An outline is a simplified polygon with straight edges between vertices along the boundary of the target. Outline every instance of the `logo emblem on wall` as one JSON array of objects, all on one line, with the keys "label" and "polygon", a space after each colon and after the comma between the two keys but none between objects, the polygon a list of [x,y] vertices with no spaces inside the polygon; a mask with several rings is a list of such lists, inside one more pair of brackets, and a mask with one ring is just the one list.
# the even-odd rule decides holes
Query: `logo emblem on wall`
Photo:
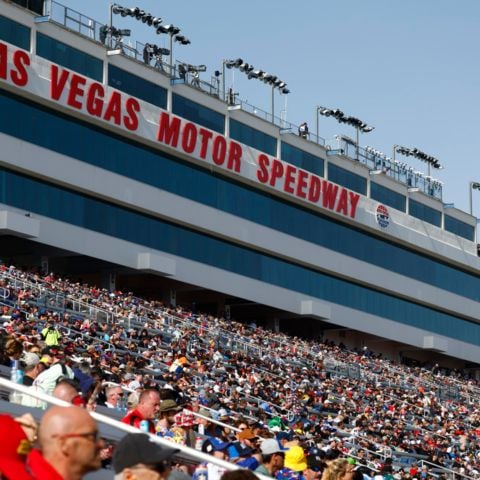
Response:
[{"label": "logo emblem on wall", "polygon": [[378,205],[376,212],[377,223],[383,228],[387,228],[390,222],[390,218],[389,213],[387,209],[384,205]]}]

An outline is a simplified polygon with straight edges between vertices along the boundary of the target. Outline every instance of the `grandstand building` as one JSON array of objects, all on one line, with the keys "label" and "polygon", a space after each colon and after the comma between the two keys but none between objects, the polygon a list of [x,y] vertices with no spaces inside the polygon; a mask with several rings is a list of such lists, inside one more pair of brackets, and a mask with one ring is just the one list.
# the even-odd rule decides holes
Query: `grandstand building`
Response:
[{"label": "grandstand building", "polygon": [[179,303],[196,301],[197,307],[250,319],[263,319],[267,324],[319,336],[323,334],[360,346],[365,342],[373,348],[422,359],[443,355],[475,364],[480,357],[480,277],[475,235],[476,219],[466,213],[443,205],[440,183],[341,137],[337,146],[329,147],[316,137],[302,138],[296,134],[296,128],[273,119],[267,121],[226,100],[220,86],[201,83],[196,72],[147,65],[140,49],[131,50],[102,36],[102,24],[73,14],[56,3],[45,5],[45,16],[11,1],[0,0],[0,257],[4,260],[74,275],[114,288],[129,288]]}]

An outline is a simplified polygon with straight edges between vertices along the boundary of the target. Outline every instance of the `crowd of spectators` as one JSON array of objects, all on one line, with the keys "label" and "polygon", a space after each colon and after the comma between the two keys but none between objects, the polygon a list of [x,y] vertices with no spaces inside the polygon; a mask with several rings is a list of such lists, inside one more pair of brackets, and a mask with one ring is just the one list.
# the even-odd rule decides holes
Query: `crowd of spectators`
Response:
[{"label": "crowd of spectators", "polygon": [[[459,371],[451,371],[433,364],[430,368],[408,367],[369,350],[349,350],[344,345],[304,339],[209,315],[195,314],[180,307],[135,297],[131,292],[115,292],[63,278],[20,270],[12,266],[2,266],[0,274],[0,288],[5,297],[0,321],[2,344],[0,363],[8,368],[16,361],[22,361],[23,385],[91,410],[106,412],[128,424],[170,440],[173,444],[186,445],[251,470],[281,479],[294,478],[312,480],[324,474],[326,480],[381,476],[402,479],[443,477],[449,472],[465,477],[480,478],[480,392],[476,381]],[[197,465],[180,465],[181,473],[196,480],[217,480],[224,472],[219,466],[208,463]],[[20,395],[11,400],[27,406],[46,407],[44,403],[28,395]],[[111,452],[102,449],[104,466],[111,462]]]}]

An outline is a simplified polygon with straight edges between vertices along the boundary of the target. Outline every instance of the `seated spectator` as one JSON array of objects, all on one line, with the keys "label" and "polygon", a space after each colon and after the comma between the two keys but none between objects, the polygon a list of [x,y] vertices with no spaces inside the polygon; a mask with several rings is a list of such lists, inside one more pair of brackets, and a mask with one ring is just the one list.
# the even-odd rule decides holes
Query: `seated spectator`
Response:
[{"label": "seated spectator", "polygon": [[27,473],[25,469],[25,462],[28,454],[31,448],[31,442],[35,440],[37,426],[30,415],[15,419],[8,415],[2,414],[0,417],[0,438],[2,438],[2,447],[0,450],[0,479],[13,480],[27,480],[32,478]]},{"label": "seated spectator", "polygon": [[173,437],[174,434],[171,430],[175,422],[175,418],[180,409],[181,409],[174,400],[166,399],[161,401],[159,412],[159,419],[156,426],[156,429],[159,435]]},{"label": "seated spectator", "polygon": [[128,413],[121,421],[124,423],[140,428],[142,421],[146,421],[148,426],[148,432],[154,434],[156,433],[156,427],[154,420],[159,412],[160,410],[160,396],[158,391],[153,389],[147,389],[142,392],[139,399],[139,402],[136,408]]},{"label": "seated spectator", "polygon": [[34,353],[30,352],[25,352],[21,359],[21,364],[23,368],[24,373],[23,380],[23,385],[31,386],[36,377],[46,368],[44,363],[40,363],[40,359],[38,355]]},{"label": "seated spectator", "polygon": [[[306,480],[316,480],[321,479],[326,465],[323,460],[322,456],[318,454],[310,453],[307,457],[307,468],[303,471],[303,475]],[[360,477],[363,480],[363,476]]]},{"label": "seated spectator", "polygon": [[86,401],[79,392],[78,385],[74,381],[67,379],[61,379],[57,384],[54,389],[52,393],[53,397],[60,399],[79,407],[86,408]]},{"label": "seated spectator", "polygon": [[260,465],[255,469],[255,473],[259,473],[267,476],[274,477],[277,471],[283,468],[284,464],[285,452],[276,439],[265,439],[260,445],[260,449],[262,456]]},{"label": "seated spectator", "polygon": [[303,480],[306,478],[301,474],[307,467],[307,463],[305,454],[303,448],[299,446],[292,446],[285,454],[284,467],[276,472],[275,477],[278,480]]},{"label": "seated spectator", "polygon": [[171,471],[169,462],[172,457],[179,450],[166,448],[151,441],[146,434],[128,434],[122,438],[114,450],[113,461],[113,468],[115,472],[115,480],[167,479]]},{"label": "seated spectator", "polygon": [[119,401],[121,406],[124,393],[120,385],[115,386],[110,386],[105,389],[105,393],[106,399],[104,405],[108,408],[117,408]]},{"label": "seated spectator", "polygon": [[258,480],[258,478],[252,471],[244,469],[237,469],[239,470],[228,471],[223,474],[220,480]]},{"label": "seated spectator", "polygon": [[70,407],[52,407],[43,415],[38,434],[39,450],[34,449],[28,454],[27,463],[29,471],[35,479],[62,480],[81,480],[87,473],[100,469],[101,465],[100,451],[104,446],[104,442],[98,436],[98,429],[95,421],[86,410],[74,406]]},{"label": "seated spectator", "polygon": [[324,472],[323,476],[323,480],[352,480],[354,473],[355,466],[348,462],[348,460],[344,458],[337,458],[330,463]]},{"label": "seated spectator", "polygon": [[[221,476],[225,473],[226,469],[210,462],[203,462],[196,468],[192,476],[192,480],[219,480]],[[222,442],[214,438],[209,438],[203,442],[201,450],[202,452],[210,454],[216,458],[227,461],[229,460],[229,454],[228,450],[231,444]]]}]

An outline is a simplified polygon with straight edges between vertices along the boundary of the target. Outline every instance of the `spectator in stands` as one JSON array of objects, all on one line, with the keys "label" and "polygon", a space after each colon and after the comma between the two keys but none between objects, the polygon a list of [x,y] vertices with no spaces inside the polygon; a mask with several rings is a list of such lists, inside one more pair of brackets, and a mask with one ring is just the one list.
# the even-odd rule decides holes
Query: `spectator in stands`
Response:
[{"label": "spectator in stands", "polygon": [[46,368],[44,363],[40,363],[40,359],[38,355],[34,353],[30,352],[25,352],[21,359],[21,364],[23,368],[24,372],[23,381],[23,385],[31,386],[38,375]]},{"label": "spectator in stands", "polygon": [[139,428],[142,421],[145,420],[148,422],[148,431],[155,435],[156,431],[154,420],[160,411],[160,395],[158,391],[153,389],[147,389],[142,392],[139,399],[139,402],[136,408],[128,413],[122,420],[122,422]]},{"label": "spectator in stands", "polygon": [[159,419],[156,426],[157,433],[162,436],[169,436],[173,437],[173,433],[171,429],[175,423],[175,419],[176,415],[181,409],[174,400],[169,399],[165,399],[161,401],[159,412]]},{"label": "spectator in stands", "polygon": [[33,383],[33,387],[40,389],[44,393],[51,395],[55,387],[59,381],[63,378],[67,378],[73,380],[74,376],[73,370],[62,361],[61,362],[58,358],[55,363],[46,370],[38,375]]},{"label": "spectator in stands", "polygon": [[225,472],[222,476],[220,480],[258,480],[258,478],[252,471],[244,469],[236,469],[238,470],[229,471]]},{"label": "spectator in stands", "polygon": [[[192,480],[219,480],[221,476],[225,473],[226,469],[210,462],[203,462],[197,466],[192,476]],[[228,451],[230,444],[226,443],[214,438],[209,438],[204,441],[201,448],[202,452],[207,453],[221,460],[228,461],[229,457]]]},{"label": "spectator in stands", "polygon": [[174,449],[169,449],[154,443],[147,435],[139,433],[140,434],[128,434],[122,438],[115,449],[113,457],[113,468],[115,472],[115,480],[130,480],[167,479],[171,470],[170,465],[170,461],[172,457],[178,450]]},{"label": "spectator in stands", "polygon": [[[307,468],[303,471],[303,475],[306,480],[316,480],[322,478],[323,472],[326,467],[326,465],[323,460],[323,458],[318,454],[312,453],[307,456]],[[363,480],[363,477],[360,478]]]},{"label": "spectator in stands", "polygon": [[348,462],[348,460],[344,458],[337,458],[330,463],[325,471],[324,470],[323,480],[351,480],[354,474],[354,470],[355,466]]},{"label": "spectator in stands", "polygon": [[240,443],[241,443],[246,447],[255,450],[258,448],[259,439],[257,435],[250,428],[246,428],[237,433],[237,437]]},{"label": "spectator in stands", "polygon": [[31,442],[35,440],[37,427],[30,414],[14,420],[10,415],[2,414],[0,417],[0,437],[2,440],[2,447],[0,450],[0,479],[15,480],[27,480],[31,478],[27,473],[25,469],[25,462],[28,454],[31,448]]},{"label": "spectator in stands", "polygon": [[50,317],[41,333],[42,338],[47,346],[58,346],[60,338],[61,338],[61,334],[58,330],[54,324],[52,316]]},{"label": "spectator in stands", "polygon": [[[197,435],[193,428],[195,425],[195,416],[191,412],[187,410],[183,410],[174,416],[174,425],[170,430],[173,434],[173,441],[190,447],[195,448],[196,441]],[[157,423],[157,431],[159,427]]]},{"label": "spectator in stands", "polygon": [[120,385],[116,385],[112,386],[106,388],[105,393],[106,399],[104,405],[108,408],[116,408],[120,402],[121,405],[124,393]]},{"label": "spectator in stands", "polygon": [[78,384],[74,381],[65,378],[59,381],[53,390],[52,395],[56,398],[63,400],[76,406],[82,407],[82,408],[86,407],[86,402],[78,390]]},{"label": "spectator in stands", "polygon": [[34,478],[40,480],[80,480],[89,472],[97,470],[101,467],[100,451],[104,446],[104,442],[98,436],[99,432],[96,423],[86,410],[73,406],[71,407],[52,407],[43,415],[38,434],[39,450],[32,450],[27,459],[28,468]]},{"label": "spectator in stands", "polygon": [[285,454],[284,467],[276,472],[275,477],[278,480],[303,480],[306,478],[301,474],[307,467],[306,457],[303,448],[297,445],[287,450]]},{"label": "spectator in stands", "polygon": [[268,476],[274,477],[277,471],[283,468],[284,466],[285,451],[280,446],[280,445],[276,439],[266,439],[260,444],[261,458],[261,465],[255,469],[255,472]]},{"label": "spectator in stands", "polygon": [[21,358],[23,351],[23,347],[22,342],[17,339],[13,336],[10,336],[5,339],[4,348],[4,359],[3,364],[7,366],[11,366],[12,362]]}]

